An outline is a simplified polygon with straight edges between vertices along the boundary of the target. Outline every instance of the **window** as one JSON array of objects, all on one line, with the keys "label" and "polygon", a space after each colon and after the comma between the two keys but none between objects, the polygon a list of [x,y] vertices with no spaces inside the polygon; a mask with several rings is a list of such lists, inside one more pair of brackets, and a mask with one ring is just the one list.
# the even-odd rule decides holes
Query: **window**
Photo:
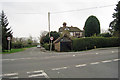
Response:
[{"label": "window", "polygon": [[69,28],[65,28],[64,30],[69,30]]}]

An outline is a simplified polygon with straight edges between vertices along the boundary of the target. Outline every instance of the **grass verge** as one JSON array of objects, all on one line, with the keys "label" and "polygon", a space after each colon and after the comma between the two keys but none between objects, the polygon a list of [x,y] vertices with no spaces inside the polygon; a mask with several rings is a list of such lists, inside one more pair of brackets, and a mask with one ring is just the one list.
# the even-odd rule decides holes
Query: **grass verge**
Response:
[{"label": "grass verge", "polygon": [[0,53],[1,54],[7,54],[19,52],[23,51],[27,48],[20,48],[18,49],[12,49],[9,51],[5,50],[7,51]]},{"label": "grass verge", "polygon": [[31,48],[36,46],[31,46],[29,47],[22,48],[14,49],[9,50],[11,51],[5,50],[5,52],[0,52],[0,54],[7,54],[19,52],[26,50],[27,48]]}]

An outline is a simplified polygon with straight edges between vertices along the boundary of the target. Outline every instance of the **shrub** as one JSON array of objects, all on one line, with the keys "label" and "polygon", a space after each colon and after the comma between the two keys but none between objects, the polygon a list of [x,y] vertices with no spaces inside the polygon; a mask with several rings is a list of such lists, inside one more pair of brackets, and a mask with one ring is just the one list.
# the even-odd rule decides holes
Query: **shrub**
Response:
[{"label": "shrub", "polygon": [[46,43],[42,46],[47,50],[51,49],[50,48],[50,45],[47,43]]},{"label": "shrub", "polygon": [[113,36],[109,33],[102,33],[97,36],[106,37],[111,37]]},{"label": "shrub", "polygon": [[24,46],[20,43],[12,43],[12,48],[22,48]]},{"label": "shrub", "polygon": [[109,37],[111,38],[105,37],[87,37],[85,38],[79,38],[73,39],[73,50],[75,51],[79,51],[89,49],[93,49],[95,45],[97,48],[108,47],[115,47],[120,46],[119,38],[115,37]]},{"label": "shrub", "polygon": [[[47,43],[46,42],[43,46],[46,50],[50,50],[50,45]],[[53,43],[52,46],[52,50],[55,50],[54,45]]]}]

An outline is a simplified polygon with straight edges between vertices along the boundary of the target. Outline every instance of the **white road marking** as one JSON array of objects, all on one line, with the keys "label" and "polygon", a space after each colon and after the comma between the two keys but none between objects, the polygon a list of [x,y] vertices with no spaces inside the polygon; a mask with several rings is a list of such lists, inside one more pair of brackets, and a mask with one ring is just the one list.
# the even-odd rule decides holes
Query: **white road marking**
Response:
[{"label": "white road marking", "polygon": [[27,76],[31,78],[32,77],[44,76],[43,74],[37,74],[33,75]]},{"label": "white road marking", "polygon": [[12,79],[16,79],[20,77],[18,77],[9,77]]},{"label": "white road marking", "polygon": [[120,59],[113,59],[113,61],[117,61],[120,60]]},{"label": "white road marking", "polygon": [[100,61],[104,63],[111,62],[113,61],[111,60],[106,60],[104,61]]},{"label": "white road marking", "polygon": [[44,70],[43,72],[43,76],[44,74],[45,78],[49,78],[49,77],[45,72]]},{"label": "white road marking", "polygon": [[75,56],[74,54],[73,56]]},{"label": "white road marking", "polygon": [[[32,78],[30,77],[35,77],[44,76],[45,78],[49,78],[49,76],[43,71],[45,70],[40,70],[36,71],[31,71],[26,73],[31,75],[27,76],[29,77]],[[39,73],[40,72],[42,73]],[[38,74],[37,75],[37,73],[38,73]]]},{"label": "white road marking", "polygon": [[94,63],[89,63],[93,65],[95,64],[99,64],[101,62],[92,62]]},{"label": "white road marking", "polygon": [[18,73],[7,73],[9,74],[4,74],[0,75],[0,77],[7,78],[15,79],[18,78]]},{"label": "white road marking", "polygon": [[9,76],[18,75],[18,73],[11,73],[7,74],[3,74],[2,76]]},{"label": "white road marking", "polygon": [[114,51],[111,52],[114,53]]},{"label": "white road marking", "polygon": [[56,70],[67,69],[69,67],[63,67],[59,68],[54,68],[51,70]]},{"label": "white road marking", "polygon": [[29,58],[21,58],[9,59],[2,59],[2,61],[9,61],[20,60],[27,60],[32,59],[36,59],[36,57],[31,57],[33,58],[27,57]]},{"label": "white road marking", "polygon": [[88,65],[86,64],[81,64],[79,65],[74,66],[76,67],[82,67]]},{"label": "white road marking", "polygon": [[100,53],[95,53],[98,54]]},{"label": "white road marking", "polygon": [[26,72],[29,74],[32,73],[36,73],[43,72],[43,70],[39,70],[37,71]]},{"label": "white road marking", "polygon": [[17,59],[15,59],[2,59],[2,61],[11,61],[9,60],[13,61]]}]

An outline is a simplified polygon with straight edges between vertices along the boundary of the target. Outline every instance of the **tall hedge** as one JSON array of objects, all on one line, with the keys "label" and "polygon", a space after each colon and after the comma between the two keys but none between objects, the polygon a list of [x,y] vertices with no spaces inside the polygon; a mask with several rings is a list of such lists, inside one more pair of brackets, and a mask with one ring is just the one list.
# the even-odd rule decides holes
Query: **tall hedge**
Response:
[{"label": "tall hedge", "polygon": [[93,49],[95,45],[97,48],[110,47],[115,47],[120,46],[120,42],[119,38],[115,37],[109,37],[111,38],[103,37],[89,37],[85,38],[79,38],[73,39],[73,50],[75,51],[79,51],[89,49]]},{"label": "tall hedge", "polygon": [[89,16],[85,23],[84,29],[85,33],[85,37],[90,37],[94,35],[95,33],[96,35],[100,34],[100,23],[96,16],[92,16],[94,15],[90,16]]}]

